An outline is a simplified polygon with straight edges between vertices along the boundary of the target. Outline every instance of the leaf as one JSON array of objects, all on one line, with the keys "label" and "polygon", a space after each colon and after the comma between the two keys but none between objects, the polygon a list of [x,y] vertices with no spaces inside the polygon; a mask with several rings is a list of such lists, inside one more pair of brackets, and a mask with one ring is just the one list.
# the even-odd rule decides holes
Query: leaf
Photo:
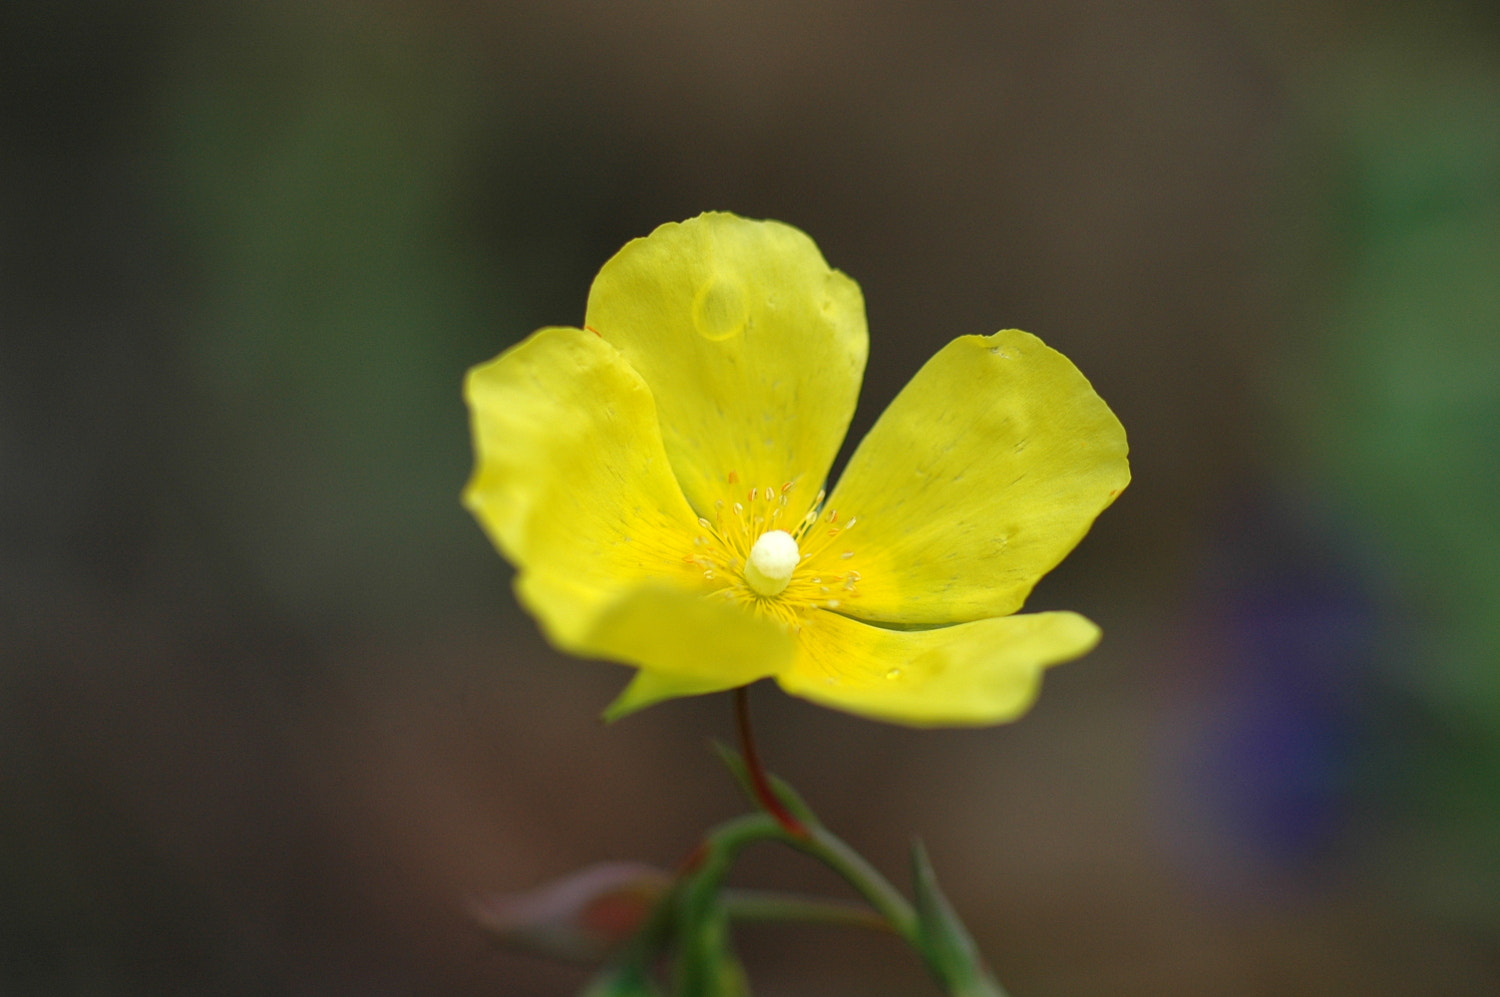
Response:
[{"label": "leaf", "polygon": [[921,943],[929,966],[954,997],[1005,997],[1005,993],[986,968],[972,938],[941,890],[923,845],[919,841],[913,843],[912,854],[913,884]]}]

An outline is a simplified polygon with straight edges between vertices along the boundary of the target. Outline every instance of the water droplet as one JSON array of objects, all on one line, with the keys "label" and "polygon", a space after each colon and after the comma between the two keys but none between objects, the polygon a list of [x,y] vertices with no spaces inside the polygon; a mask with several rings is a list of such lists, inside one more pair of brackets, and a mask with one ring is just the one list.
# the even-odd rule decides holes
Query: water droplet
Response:
[{"label": "water droplet", "polygon": [[692,318],[698,333],[710,341],[724,341],[740,333],[748,322],[749,312],[746,295],[738,279],[732,275],[714,274],[698,288],[692,307]]},{"label": "water droplet", "polygon": [[892,680],[900,678],[902,673],[900,668],[890,668],[886,674],[886,678]]}]

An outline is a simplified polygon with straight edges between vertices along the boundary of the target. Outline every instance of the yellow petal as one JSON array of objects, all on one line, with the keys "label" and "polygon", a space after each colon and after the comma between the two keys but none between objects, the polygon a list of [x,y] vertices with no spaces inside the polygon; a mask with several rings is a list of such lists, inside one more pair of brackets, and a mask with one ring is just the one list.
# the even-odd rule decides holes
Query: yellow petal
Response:
[{"label": "yellow petal", "polygon": [[877,719],[917,727],[989,725],[1015,719],[1030,706],[1037,693],[1043,668],[1087,653],[1099,640],[1099,628],[1081,616],[1063,611],[1000,617],[926,630],[904,631],[885,629],[820,610],[810,614],[799,636],[799,655],[793,667],[776,678],[785,691],[829,707]]},{"label": "yellow petal", "polygon": [[814,243],[803,232],[781,223],[752,221],[723,213],[707,213],[682,223],[664,224],[647,237],[630,242],[603,267],[590,289],[586,325],[617,346],[655,395],[666,450],[684,492],[693,506],[709,517],[714,501],[742,499],[747,489],[797,481],[806,505],[823,483],[852,415],[868,350],[862,295],[850,277],[829,268]]},{"label": "yellow petal", "polygon": [[650,587],[634,590],[604,611],[579,648],[582,654],[642,666],[641,671],[604,715],[611,720],[666,698],[715,692],[745,685],[784,669],[793,658],[794,646],[791,637],[779,626],[727,602],[674,589]]},{"label": "yellow petal", "polygon": [[699,526],[672,475],[660,439],[651,393],[614,348],[594,334],[576,329],[543,329],[492,361],[469,371],[464,392],[470,408],[477,464],[462,498],[500,549],[518,567],[517,593],[559,647],[582,653],[601,613],[625,592],[645,584],[666,584],[704,592],[702,569],[684,562]]},{"label": "yellow petal", "polygon": [[929,361],[890,406],[858,448],[826,506],[842,525],[857,520],[853,528],[826,543],[808,569],[822,574],[857,573],[856,596],[843,596],[840,611],[871,621],[924,624],[947,623],[1009,614],[1020,608],[1034,584],[1080,541],[1099,512],[1109,505],[1129,481],[1125,430],[1072,362],[1027,333],[1010,329],[987,337],[969,336],[953,341]]}]

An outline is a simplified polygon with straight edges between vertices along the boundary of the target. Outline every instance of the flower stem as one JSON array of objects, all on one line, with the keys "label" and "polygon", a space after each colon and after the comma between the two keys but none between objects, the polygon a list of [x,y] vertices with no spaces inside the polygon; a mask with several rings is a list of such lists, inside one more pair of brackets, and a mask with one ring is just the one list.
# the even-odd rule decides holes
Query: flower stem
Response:
[{"label": "flower stem", "polygon": [[689,875],[692,890],[715,890],[733,861],[744,848],[755,841],[778,840],[818,860],[842,877],[881,915],[892,930],[920,949],[918,919],[914,909],[901,893],[848,845],[821,826],[802,830],[800,837],[790,832],[770,815],[752,814],[726,821],[709,831],[699,849],[699,862]]},{"label": "flower stem", "polygon": [[821,862],[839,875],[884,917],[894,931],[922,952],[917,916],[913,907],[900,892],[871,865],[848,845],[825,828],[818,826],[804,839],[788,838],[787,843]]},{"label": "flower stem", "polygon": [[743,757],[756,801],[794,839],[807,839],[809,831],[787,808],[774,792],[756,750],[750,718],[748,699],[748,687],[742,686],[734,689],[734,698],[737,728]]},{"label": "flower stem", "polygon": [[858,903],[748,889],[725,889],[722,893],[722,903],[733,921],[748,921],[819,924],[833,926],[857,927],[893,934],[894,930],[886,918],[868,906]]},{"label": "flower stem", "polygon": [[[585,991],[585,997],[618,997],[658,993],[651,982],[653,964],[669,951],[674,951],[672,993],[708,997],[745,993],[743,972],[729,945],[728,926],[731,918],[825,922],[889,928],[914,949],[953,997],[1007,997],[980,960],[971,938],[943,898],[920,845],[914,849],[916,906],[846,843],[826,829],[790,787],[766,773],[754,745],[746,689],[735,689],[735,710],[742,755],[721,747],[720,754],[761,810],[713,826],[680,867],[672,885],[637,932]],[[821,862],[850,884],[873,910],[809,899],[724,890],[725,879],[742,850],[757,841],[779,841]]]}]

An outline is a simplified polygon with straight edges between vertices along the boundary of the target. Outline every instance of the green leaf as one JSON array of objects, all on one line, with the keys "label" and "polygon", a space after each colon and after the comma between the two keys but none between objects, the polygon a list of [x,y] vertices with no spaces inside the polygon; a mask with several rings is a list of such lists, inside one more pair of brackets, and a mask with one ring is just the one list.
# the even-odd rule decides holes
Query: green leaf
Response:
[{"label": "green leaf", "polygon": [[913,883],[920,939],[930,968],[954,997],[1005,997],[1005,993],[984,965],[974,941],[940,889],[925,849],[919,841],[913,844],[912,855]]}]

